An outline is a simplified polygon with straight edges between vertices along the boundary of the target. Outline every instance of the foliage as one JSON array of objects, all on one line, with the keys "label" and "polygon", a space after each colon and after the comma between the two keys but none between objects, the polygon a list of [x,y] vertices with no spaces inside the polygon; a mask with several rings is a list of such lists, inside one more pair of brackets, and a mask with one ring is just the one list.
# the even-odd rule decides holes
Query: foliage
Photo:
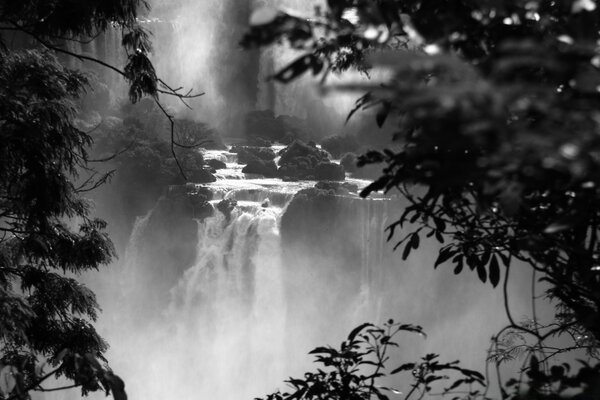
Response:
[{"label": "foliage", "polygon": [[[323,366],[315,372],[306,372],[303,378],[290,378],[287,382],[291,388],[291,392],[276,392],[266,396],[265,400],[308,400],[312,399],[357,400],[388,400],[390,395],[403,394],[399,389],[382,386],[378,383],[386,376],[409,372],[411,383],[404,399],[414,396],[421,398],[425,395],[440,392],[444,395],[467,393],[464,398],[475,398],[482,395],[481,389],[485,386],[485,377],[478,372],[460,367],[458,361],[447,363],[440,362],[438,354],[428,354],[418,361],[405,363],[389,371],[386,364],[392,359],[391,351],[399,346],[395,338],[401,332],[415,333],[425,336],[421,327],[413,325],[396,323],[392,319],[380,327],[367,323],[363,324],[353,329],[337,349],[330,347],[317,347],[309,353],[317,356],[315,362]],[[450,383],[446,388],[440,387],[443,382]]]},{"label": "foliage", "polygon": [[[364,69],[363,62],[339,62],[346,51],[359,60],[368,59],[372,68],[390,71],[393,78],[378,82],[360,81],[332,88],[365,91],[352,112],[377,107],[376,123],[382,126],[388,119],[397,128],[393,138],[398,147],[382,151],[371,151],[361,157],[359,164],[385,163],[383,174],[361,193],[364,197],[375,191],[398,191],[411,203],[397,221],[388,226],[389,238],[395,238],[405,260],[428,237],[443,244],[435,265],[453,264],[456,275],[467,269],[475,272],[481,281],[506,287],[510,269],[517,260],[530,266],[534,272],[533,279],[547,282],[546,294],[559,303],[555,322],[546,326],[538,322],[529,327],[517,324],[506,307],[511,325],[541,342],[562,333],[592,338],[580,347],[595,348],[600,337],[600,248],[598,242],[600,142],[598,138],[598,96],[600,57],[597,46],[600,10],[595,1],[570,0],[564,1],[407,1],[329,0],[327,10],[318,10],[311,18],[271,9],[258,12],[243,43],[248,46],[269,44],[284,40],[306,53],[272,78],[285,83],[309,71],[325,82],[328,72],[353,67]],[[398,239],[399,227],[412,229]]]},{"label": "foliage", "polygon": [[[441,362],[438,354],[428,354],[415,362],[405,362],[392,369],[388,368],[388,364],[396,361],[400,347],[395,336],[402,332],[415,333],[425,336],[421,327],[408,324],[400,324],[390,320],[381,327],[368,323],[362,324],[353,329],[338,349],[329,346],[315,348],[309,354],[316,355],[315,363],[322,365],[314,372],[306,372],[302,378],[290,378],[286,382],[290,388],[287,392],[278,391],[267,395],[263,400],[315,400],[319,399],[362,400],[385,400],[400,396],[407,400],[413,398],[450,398],[458,400],[489,399],[490,383],[488,377],[479,372],[461,367],[459,361]],[[537,357],[533,354],[528,360],[528,365],[524,367],[520,378],[507,380],[506,385],[499,386],[502,399],[519,400],[533,399],[544,400],[567,398],[583,400],[596,398],[600,392],[600,364],[593,366],[581,361],[582,366],[576,373],[570,373],[571,367],[567,362],[545,370]],[[381,385],[381,381],[387,381],[399,374],[407,377],[399,381],[401,385],[395,388]]]},{"label": "foliage", "polygon": [[[10,384],[1,391],[6,398],[26,398],[30,390],[47,390],[40,385],[52,375],[64,375],[85,393],[101,387],[121,398],[124,394],[112,372],[98,363],[107,346],[91,324],[97,317],[98,307],[94,293],[72,277],[84,271],[95,269],[111,260],[114,253],[112,244],[104,232],[105,222],[89,217],[89,205],[80,195],[99,184],[91,177],[78,186],[74,182],[79,170],[86,168],[87,150],[91,142],[90,136],[73,125],[75,99],[83,90],[87,80],[80,74],[63,68],[52,55],[33,51],[4,54],[0,61],[0,159],[2,163],[0,175],[0,306],[3,312],[0,326],[1,364]],[[53,370],[47,374],[38,363],[39,358],[46,359]],[[80,221],[79,230],[72,231],[68,219]]]},{"label": "foliage", "polygon": [[[26,399],[31,391],[56,391],[65,387],[46,388],[45,383],[50,377],[63,376],[70,382],[66,387],[80,387],[83,394],[102,389],[119,400],[125,400],[124,384],[107,366],[104,357],[107,345],[93,327],[99,310],[94,293],[76,279],[80,274],[109,263],[114,255],[113,245],[104,231],[106,223],[90,216],[90,204],[82,196],[111,178],[111,172],[101,174],[90,168],[88,152],[93,139],[75,123],[78,99],[90,85],[87,77],[60,64],[54,55],[61,54],[96,63],[120,73],[130,84],[130,99],[135,102],[146,94],[156,98],[162,91],[148,55],[151,50],[148,34],[137,25],[136,14],[147,6],[144,0],[70,1],[7,0],[0,3],[0,161],[0,307],[2,318],[0,325],[0,395],[6,399]],[[119,27],[123,35],[122,43],[128,58],[123,70],[91,57],[70,52],[63,42],[96,36],[105,30]],[[13,48],[4,42],[7,33],[25,35],[37,45],[33,50]],[[170,91],[180,98],[186,97]]]}]

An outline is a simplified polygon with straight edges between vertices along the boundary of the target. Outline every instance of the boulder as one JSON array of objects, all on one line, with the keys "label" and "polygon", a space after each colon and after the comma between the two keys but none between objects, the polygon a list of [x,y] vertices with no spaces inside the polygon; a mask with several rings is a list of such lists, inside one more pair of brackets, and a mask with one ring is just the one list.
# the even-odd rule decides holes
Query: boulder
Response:
[{"label": "boulder", "polygon": [[281,151],[280,156],[279,165],[282,166],[289,164],[294,164],[298,163],[293,159],[299,158],[303,158],[314,164],[314,168],[319,162],[328,161],[328,157],[327,153],[313,146],[308,145],[299,140],[294,140],[290,145]]},{"label": "boulder", "polygon": [[277,175],[284,180],[308,180],[315,179],[315,171],[320,162],[328,162],[328,156],[326,152],[297,140],[296,140],[280,152],[280,158],[279,162],[280,168]]},{"label": "boulder", "polygon": [[205,161],[207,165],[214,169],[215,170],[221,169],[225,169],[227,167],[225,162],[215,159],[209,159]]},{"label": "boulder", "polygon": [[344,169],[341,165],[329,162],[320,162],[316,167],[314,173],[316,179],[318,180],[341,181],[345,180],[345,173]]},{"label": "boulder", "polygon": [[213,192],[210,188],[202,186],[198,187],[197,188],[195,194],[194,192],[194,197],[203,201],[210,201],[212,200],[214,196]]},{"label": "boulder", "polygon": [[242,170],[243,173],[247,173],[258,174],[262,175],[268,178],[275,177],[277,176],[277,166],[273,160],[264,160],[257,159],[253,160],[250,160],[246,166]]},{"label": "boulder", "polygon": [[210,183],[216,181],[216,177],[207,169],[203,168],[199,168],[191,171],[186,171],[187,179],[190,182],[203,184],[201,183]]},{"label": "boulder", "polygon": [[232,199],[224,199],[218,203],[216,207],[225,217],[228,222],[231,218],[231,214],[237,205],[237,201]]},{"label": "boulder", "polygon": [[347,195],[352,192],[355,193],[359,190],[357,185],[345,182],[329,181],[318,181],[314,187],[321,190],[325,190],[339,195]]}]

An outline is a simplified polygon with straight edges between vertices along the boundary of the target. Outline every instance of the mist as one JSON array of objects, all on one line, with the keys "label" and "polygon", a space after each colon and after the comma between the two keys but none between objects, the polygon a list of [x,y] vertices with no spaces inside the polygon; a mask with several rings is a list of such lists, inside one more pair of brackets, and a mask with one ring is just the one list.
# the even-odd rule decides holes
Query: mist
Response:
[{"label": "mist", "polygon": [[[313,187],[315,182],[287,182],[239,173],[243,165],[224,152],[203,155],[226,162],[227,168],[216,172],[217,182],[189,187],[183,194],[198,197],[202,187],[212,194],[205,199],[214,211],[203,216],[182,208],[180,199],[166,187],[159,198],[148,195],[148,205],[125,218],[104,203],[113,193],[97,197],[97,206],[117,236],[118,259],[108,272],[87,278],[104,310],[99,323],[99,332],[112,345],[107,356],[114,371],[126,381],[129,398],[184,398],[250,399],[284,388],[283,380],[311,369],[312,357],[307,354],[314,346],[340,343],[351,329],[362,322],[381,323],[389,319],[422,325],[429,337],[402,337],[398,362],[412,362],[428,352],[439,352],[445,361],[461,359],[466,367],[483,371],[490,337],[506,324],[501,291],[482,286],[472,274],[455,278],[450,269],[432,270],[439,246],[426,243],[405,262],[393,249],[394,243],[386,241],[385,227],[399,216],[406,205],[396,198],[360,199],[356,192],[328,197],[322,193],[300,192]],[[266,78],[299,55],[283,47],[260,52],[243,51],[238,44],[253,8],[261,6],[283,6],[309,13],[314,5],[304,1],[181,0],[155,3],[144,24],[153,31],[154,59],[158,74],[171,85],[207,94],[190,102],[191,110],[175,99],[164,99],[178,117],[205,122],[217,128],[225,139],[243,137],[247,112],[270,109],[277,115],[290,115],[307,121],[312,132],[320,138],[356,129],[371,129],[381,139],[371,115],[358,116],[349,126],[343,124],[358,94],[337,94],[322,98],[314,81],[307,77],[288,85],[278,85]],[[529,279],[517,274],[509,286],[515,315],[527,315]],[[222,200],[235,200],[237,205],[229,216],[215,209]],[[353,184],[363,188],[369,181],[348,179]],[[392,384],[406,387],[406,381]]]}]

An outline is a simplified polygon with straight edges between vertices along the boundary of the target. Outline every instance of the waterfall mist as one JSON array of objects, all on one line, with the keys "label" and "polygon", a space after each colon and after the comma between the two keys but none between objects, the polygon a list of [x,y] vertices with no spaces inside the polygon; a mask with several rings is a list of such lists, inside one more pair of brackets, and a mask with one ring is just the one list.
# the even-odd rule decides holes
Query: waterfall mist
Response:
[{"label": "waterfall mist", "polygon": [[[505,324],[501,291],[482,285],[472,273],[455,278],[450,269],[432,270],[438,247],[424,245],[404,263],[386,240],[385,227],[400,216],[404,204],[396,200],[360,200],[357,196],[293,197],[298,191],[314,186],[314,182],[283,182],[277,179],[229,179],[237,174],[224,175],[207,187],[214,196],[212,205],[225,198],[237,200],[238,205],[228,217],[219,211],[206,218],[183,214],[168,193],[147,214],[138,217],[128,242],[117,243],[121,256],[109,273],[89,279],[104,310],[98,329],[111,345],[108,355],[112,368],[125,380],[130,399],[174,397],[183,398],[250,399],[283,387],[283,380],[311,368],[312,358],[306,354],[316,345],[339,344],[353,327],[365,321],[380,323],[388,319],[423,325],[430,337],[401,337],[402,362],[413,361],[427,352],[441,352],[444,360],[462,359],[469,368],[483,369],[489,337]],[[273,1],[196,0],[156,1],[146,23],[154,31],[156,70],[171,84],[206,92],[205,96],[192,102],[193,111],[174,101],[168,103],[182,116],[218,126],[227,137],[241,134],[245,112],[272,107],[276,114],[288,114],[308,119],[324,136],[343,131],[343,122],[354,101],[355,94],[321,99],[309,78],[284,86],[265,81],[266,77],[298,55],[282,48],[246,53],[237,44],[253,8],[261,6],[285,6],[309,13],[314,3],[299,0]],[[516,315],[525,314],[525,278],[510,284]],[[109,215],[107,219],[118,226],[119,221]],[[226,154],[222,160],[235,165]]]}]

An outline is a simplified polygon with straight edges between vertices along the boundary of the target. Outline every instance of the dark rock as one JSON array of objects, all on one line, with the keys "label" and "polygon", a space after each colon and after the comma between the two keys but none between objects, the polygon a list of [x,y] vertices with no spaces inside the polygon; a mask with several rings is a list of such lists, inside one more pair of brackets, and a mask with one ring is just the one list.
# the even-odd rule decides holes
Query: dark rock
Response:
[{"label": "dark rock", "polygon": [[231,217],[231,213],[235,208],[237,205],[237,201],[232,199],[224,199],[218,203],[216,207],[225,217],[227,221],[229,221]]},{"label": "dark rock", "polygon": [[208,159],[210,160],[206,160],[206,164],[215,170],[222,169],[226,168],[226,163],[222,161],[215,159]]},{"label": "dark rock", "polygon": [[247,173],[258,174],[262,175],[268,178],[275,177],[277,176],[277,166],[273,160],[262,160],[257,159],[253,160],[250,160],[246,166],[242,170],[243,173]]},{"label": "dark rock", "polygon": [[209,188],[201,186],[196,189],[195,196],[202,199],[204,201],[210,201],[212,200],[214,196],[213,191]]},{"label": "dark rock", "polygon": [[328,161],[328,157],[327,153],[315,147],[310,146],[299,140],[294,140],[289,146],[282,150],[279,165],[282,166],[289,164],[294,164],[298,163],[293,159],[300,158],[308,159],[310,163],[314,163],[313,167],[315,167],[319,162]]},{"label": "dark rock", "polygon": [[280,139],[279,140],[280,143],[286,145],[288,145],[292,143],[295,139],[294,135],[292,133],[288,132]]},{"label": "dark rock", "polygon": [[277,175],[282,179],[287,180],[306,180],[315,179],[315,168],[322,162],[328,162],[328,157],[327,153],[315,147],[310,146],[300,141],[296,140],[280,152],[280,158],[279,162],[280,168]]},{"label": "dark rock", "polygon": [[202,168],[197,169],[190,171],[186,171],[187,178],[189,182],[198,183],[208,183],[215,182],[216,178],[209,170]]},{"label": "dark rock", "polygon": [[341,181],[345,180],[345,173],[344,169],[341,165],[333,163],[327,162],[323,162],[318,164],[316,168],[314,173],[317,180]]},{"label": "dark rock", "polygon": [[326,190],[338,195],[347,195],[352,192],[355,193],[359,190],[357,185],[345,182],[329,181],[318,181],[314,187],[321,190]]}]

